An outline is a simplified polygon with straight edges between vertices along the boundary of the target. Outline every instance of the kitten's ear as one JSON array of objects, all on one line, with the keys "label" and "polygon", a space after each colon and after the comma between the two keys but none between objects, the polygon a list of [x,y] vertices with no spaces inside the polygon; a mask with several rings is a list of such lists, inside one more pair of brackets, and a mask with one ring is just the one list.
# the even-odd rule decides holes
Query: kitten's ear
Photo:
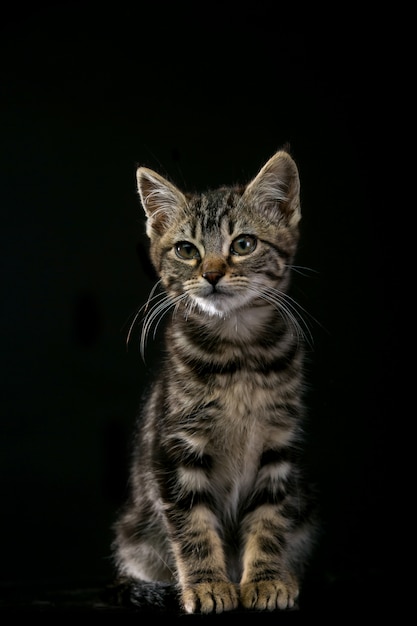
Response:
[{"label": "kitten's ear", "polygon": [[144,167],[139,167],[136,172],[137,182],[137,186],[141,201],[143,207],[147,217],[147,233],[150,238],[154,234],[161,236],[174,219],[180,207],[186,206],[186,198],[175,186],[154,171]]},{"label": "kitten's ear", "polygon": [[297,166],[289,154],[285,151],[278,151],[262,168],[254,179],[247,185],[244,195],[250,203],[254,204],[267,213],[271,220],[275,220],[280,217],[284,217],[290,227],[296,227],[301,218],[300,199],[300,184]]}]

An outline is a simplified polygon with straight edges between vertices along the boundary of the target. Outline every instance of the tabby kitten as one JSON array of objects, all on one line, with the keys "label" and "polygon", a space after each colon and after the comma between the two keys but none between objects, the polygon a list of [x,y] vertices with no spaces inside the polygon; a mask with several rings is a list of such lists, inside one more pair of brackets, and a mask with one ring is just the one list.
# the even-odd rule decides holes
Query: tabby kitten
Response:
[{"label": "tabby kitten", "polygon": [[138,420],[130,481],[130,496],[115,525],[114,555],[121,587],[130,590],[133,603],[143,591],[156,599],[157,589],[176,588],[182,611],[208,613],[242,608],[266,610],[294,608],[315,534],[311,501],[301,469],[303,366],[303,336],[292,299],[286,294],[299,235],[300,205],[298,169],[287,151],[277,151],[247,186],[224,187],[198,195],[186,194],[152,170],[142,167],[137,170],[138,191],[146,215],[151,257],[163,292],[150,296],[142,336],[142,349],[150,329],[167,311],[171,313],[166,329],[166,353]]}]

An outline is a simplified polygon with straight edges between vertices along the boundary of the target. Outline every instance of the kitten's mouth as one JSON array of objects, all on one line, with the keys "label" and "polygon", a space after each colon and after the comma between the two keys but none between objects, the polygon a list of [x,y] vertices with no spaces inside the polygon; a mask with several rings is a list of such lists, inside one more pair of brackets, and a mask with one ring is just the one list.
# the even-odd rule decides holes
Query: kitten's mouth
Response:
[{"label": "kitten's mouth", "polygon": [[213,286],[211,291],[200,297],[215,301],[217,300],[227,298],[233,298],[234,294],[219,288],[215,286]]},{"label": "kitten's mouth", "polygon": [[203,299],[206,298],[212,298],[228,296],[232,296],[234,294],[222,286],[216,285],[208,285],[202,288],[195,294],[197,298]]}]

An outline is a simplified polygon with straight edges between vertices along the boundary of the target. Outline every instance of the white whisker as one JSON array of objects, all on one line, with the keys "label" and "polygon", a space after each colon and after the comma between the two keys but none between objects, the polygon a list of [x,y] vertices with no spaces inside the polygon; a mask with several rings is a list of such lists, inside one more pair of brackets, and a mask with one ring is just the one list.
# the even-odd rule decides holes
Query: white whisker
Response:
[{"label": "white whisker", "polygon": [[318,271],[308,267],[304,266],[290,265],[286,265],[287,268],[291,270],[300,274],[300,275],[308,277],[309,273],[317,274],[319,273]]},{"label": "white whisker", "polygon": [[251,285],[248,289],[256,295],[273,306],[282,316],[293,329],[298,340],[303,340],[312,348],[314,341],[311,331],[302,313],[312,317],[296,301],[287,294],[271,287],[267,289]]},{"label": "white whisker", "polygon": [[154,324],[153,339],[156,335],[157,329],[163,318],[171,309],[174,309],[174,314],[178,311],[178,307],[183,300],[187,298],[187,294],[181,294],[173,298],[165,293],[161,293],[154,297],[159,297],[159,301],[154,304],[147,313],[144,319],[142,329],[140,343],[140,352],[144,361],[145,361],[145,349],[146,345],[152,325]]},{"label": "white whisker", "polygon": [[140,314],[142,306],[136,313],[133,318],[133,320],[130,325],[127,335],[126,340],[126,346],[128,347],[132,332],[135,325]]},{"label": "white whisker", "polygon": [[136,323],[141,312],[147,310],[151,301],[156,298],[162,296],[163,294],[154,295],[155,291],[162,281],[159,279],[153,287],[145,304],[140,307],[134,316],[129,328],[128,333],[126,339],[126,346],[128,346],[134,327]]}]

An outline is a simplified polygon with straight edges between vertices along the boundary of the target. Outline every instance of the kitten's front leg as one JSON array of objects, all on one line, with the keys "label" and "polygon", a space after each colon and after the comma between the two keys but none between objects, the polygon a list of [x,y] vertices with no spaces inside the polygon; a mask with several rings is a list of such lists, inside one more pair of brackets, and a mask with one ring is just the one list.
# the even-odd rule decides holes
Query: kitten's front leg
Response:
[{"label": "kitten's front leg", "polygon": [[[174,551],[176,559],[183,609],[188,613],[219,613],[237,608],[238,602],[238,594],[236,586],[229,581],[227,577],[223,549],[217,527],[217,518],[205,505],[201,504],[182,514],[179,526],[181,530],[173,540]],[[176,516],[178,522],[178,512]]]},{"label": "kitten's front leg", "polygon": [[251,513],[245,521],[245,548],[243,562],[244,567],[240,587],[240,601],[245,608],[263,610],[290,609],[294,607],[299,593],[299,584],[294,574],[290,572],[285,557],[286,536],[285,521],[278,513],[276,507],[269,505],[263,505]]}]

